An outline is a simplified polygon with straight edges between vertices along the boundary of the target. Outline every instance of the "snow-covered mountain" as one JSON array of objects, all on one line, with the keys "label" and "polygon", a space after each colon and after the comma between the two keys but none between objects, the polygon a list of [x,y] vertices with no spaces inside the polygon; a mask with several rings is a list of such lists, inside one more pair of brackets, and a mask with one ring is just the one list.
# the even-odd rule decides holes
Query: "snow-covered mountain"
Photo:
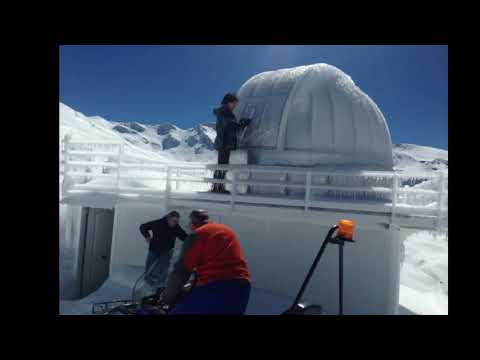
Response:
[{"label": "snow-covered mountain", "polygon": [[167,160],[173,160],[203,162],[212,162],[216,157],[213,144],[216,135],[214,123],[201,123],[192,128],[182,129],[168,122],[151,125],[138,122],[120,122],[110,121],[98,116],[87,116],[70,108],[64,104],[60,103],[60,136],[62,137],[67,133],[71,133],[73,137],[79,139],[124,141],[140,150],[159,155]]},{"label": "snow-covered mountain", "polygon": [[199,157],[203,159],[209,159],[214,148],[213,144],[216,134],[214,129],[215,124],[211,123],[201,123],[190,129],[182,129],[170,123],[164,123],[153,125],[148,125],[137,122],[111,122],[112,126],[112,130],[117,132],[127,141],[135,145],[147,148],[153,151],[166,151],[177,157],[181,157],[185,160],[195,160]]},{"label": "snow-covered mountain", "polygon": [[427,172],[441,170],[448,170],[448,151],[446,150],[431,147],[409,144],[395,144],[393,147],[393,156],[395,169],[403,171],[407,170],[412,171],[425,171]]},{"label": "snow-covered mountain", "polygon": [[[204,162],[215,162],[216,156],[213,144],[216,134],[214,122],[203,122],[190,129],[182,129],[173,124],[167,122],[151,125],[138,122],[121,122],[109,121],[101,117],[95,116],[89,117],[72,109],[64,104],[60,103],[60,124],[61,136],[68,132],[77,138],[121,140],[133,146],[168,160]],[[396,170],[405,171],[417,171],[428,172],[440,170],[448,170],[448,151],[435,148],[410,144],[396,144],[393,148],[394,165]]]}]

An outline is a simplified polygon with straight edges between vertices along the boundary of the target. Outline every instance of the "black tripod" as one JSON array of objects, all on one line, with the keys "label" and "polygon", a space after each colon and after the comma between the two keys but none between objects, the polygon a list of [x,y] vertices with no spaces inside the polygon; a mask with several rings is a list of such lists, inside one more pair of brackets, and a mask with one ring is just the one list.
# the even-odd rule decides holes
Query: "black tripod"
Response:
[{"label": "black tripod", "polygon": [[325,250],[328,243],[331,243],[339,245],[339,315],[343,315],[343,247],[345,242],[354,242],[353,239],[349,239],[343,236],[338,236],[332,237],[335,232],[339,227],[338,225],[334,225],[329,231],[317,254],[297,295],[291,307],[281,315],[320,315],[324,313],[320,305],[311,305],[307,306],[299,302],[317,265]]}]

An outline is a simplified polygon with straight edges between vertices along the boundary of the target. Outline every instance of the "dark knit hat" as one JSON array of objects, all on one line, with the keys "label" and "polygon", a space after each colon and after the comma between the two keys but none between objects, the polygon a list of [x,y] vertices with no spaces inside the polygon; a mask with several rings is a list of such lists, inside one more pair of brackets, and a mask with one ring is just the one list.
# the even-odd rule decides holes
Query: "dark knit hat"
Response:
[{"label": "dark knit hat", "polygon": [[209,216],[207,212],[205,210],[201,209],[196,209],[198,210],[193,210],[190,214],[190,216],[195,224],[198,224],[206,221],[209,220]]},{"label": "dark knit hat", "polygon": [[167,215],[167,217],[173,217],[180,218],[180,214],[176,211],[175,210],[170,212]]},{"label": "dark knit hat", "polygon": [[238,101],[238,99],[234,93],[227,93],[223,98],[222,103],[220,104],[224,105],[228,103]]}]

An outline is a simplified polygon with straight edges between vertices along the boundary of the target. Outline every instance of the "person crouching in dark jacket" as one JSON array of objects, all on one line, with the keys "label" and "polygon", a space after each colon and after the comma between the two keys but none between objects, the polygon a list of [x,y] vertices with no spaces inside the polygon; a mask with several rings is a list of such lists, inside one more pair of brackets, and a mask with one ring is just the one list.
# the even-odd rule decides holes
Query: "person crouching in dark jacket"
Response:
[{"label": "person crouching in dark jacket", "polygon": [[[251,121],[251,119],[242,118],[238,123],[233,112],[234,109],[238,103],[238,98],[233,94],[227,92],[222,101],[222,105],[219,107],[214,109],[214,114],[217,118],[216,125],[216,129],[217,135],[214,144],[215,147],[218,152],[218,164],[229,164],[230,152],[237,149],[237,130],[242,129],[249,125]],[[229,193],[225,188],[225,184],[221,183],[214,183],[212,192]],[[216,170],[214,174],[214,179],[224,179],[225,177],[226,171]]]},{"label": "person crouching in dark jacket", "polygon": [[149,250],[146,262],[146,269],[145,282],[153,288],[157,288],[165,286],[171,259],[173,254],[176,238],[183,240],[187,239],[187,234],[179,224],[180,213],[172,211],[160,219],[145,223],[140,226],[140,231],[149,244]]}]

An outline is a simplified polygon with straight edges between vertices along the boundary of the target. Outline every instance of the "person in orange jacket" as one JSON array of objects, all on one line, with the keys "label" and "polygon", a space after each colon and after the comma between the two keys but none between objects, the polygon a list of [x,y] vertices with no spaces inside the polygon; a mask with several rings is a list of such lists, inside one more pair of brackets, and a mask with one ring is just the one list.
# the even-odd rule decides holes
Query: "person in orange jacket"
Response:
[{"label": "person in orange jacket", "polygon": [[251,289],[249,272],[238,237],[232,229],[226,225],[210,221],[207,213],[203,210],[193,210],[190,215],[190,227],[192,232],[184,242],[181,255],[168,279],[166,288],[161,295],[161,301],[168,305],[174,302],[192,273],[196,272],[196,282],[190,294],[174,307],[169,313],[170,315],[197,314],[226,314],[241,315],[245,313],[248,303]]}]

